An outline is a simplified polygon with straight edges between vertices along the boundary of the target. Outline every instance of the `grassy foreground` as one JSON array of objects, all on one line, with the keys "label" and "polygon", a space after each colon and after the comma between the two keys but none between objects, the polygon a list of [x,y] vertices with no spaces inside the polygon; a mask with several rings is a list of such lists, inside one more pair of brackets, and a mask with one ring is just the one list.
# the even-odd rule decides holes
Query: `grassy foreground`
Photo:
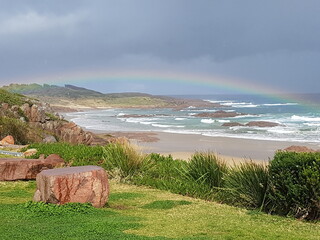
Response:
[{"label": "grassy foreground", "polygon": [[289,218],[269,215],[257,212],[187,197],[145,187],[132,186],[111,181],[111,193],[108,207],[101,209],[92,209],[87,212],[34,212],[27,208],[25,203],[31,200],[36,187],[34,181],[22,182],[0,182],[0,233],[1,239],[123,239],[319,239],[320,233],[320,223],[309,223]]}]

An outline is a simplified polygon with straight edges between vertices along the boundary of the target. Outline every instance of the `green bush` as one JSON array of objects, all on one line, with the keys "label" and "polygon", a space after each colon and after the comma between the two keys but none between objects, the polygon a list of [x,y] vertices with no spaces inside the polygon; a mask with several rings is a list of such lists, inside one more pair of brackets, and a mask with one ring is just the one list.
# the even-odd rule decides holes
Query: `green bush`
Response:
[{"label": "green bush", "polygon": [[223,186],[223,178],[224,174],[228,172],[228,168],[225,162],[218,158],[214,153],[208,152],[196,152],[192,157],[185,170],[187,178],[191,179],[200,183],[207,185],[211,188],[219,188]]},{"label": "green bush", "polygon": [[251,162],[245,162],[235,166],[231,169],[225,177],[225,184],[224,186],[226,190],[222,195],[222,201],[230,203],[241,206],[252,208],[258,208],[262,209],[266,201],[266,197],[268,185],[268,171],[267,167],[262,164]]},{"label": "green bush", "polygon": [[16,144],[21,144],[23,145],[31,142],[32,140],[31,134],[29,133],[30,129],[28,125],[25,123],[19,120],[14,118],[4,117],[0,117],[0,137],[3,138],[8,135],[12,135],[14,139]]},{"label": "green bush", "polygon": [[311,220],[320,218],[320,153],[305,153],[283,152],[277,152],[269,167],[270,181],[269,197],[271,202],[268,208],[270,212],[274,212],[283,215],[292,215],[298,218]]},{"label": "green bush", "polygon": [[81,145],[72,145],[68,143],[35,143],[28,146],[28,148],[35,148],[39,151],[34,155],[29,158],[38,158],[42,153],[46,157],[51,154],[57,154],[61,156],[65,161],[69,163],[69,165],[75,166],[94,165],[98,165],[102,163],[103,159],[103,147],[99,146],[90,146],[79,144]]}]

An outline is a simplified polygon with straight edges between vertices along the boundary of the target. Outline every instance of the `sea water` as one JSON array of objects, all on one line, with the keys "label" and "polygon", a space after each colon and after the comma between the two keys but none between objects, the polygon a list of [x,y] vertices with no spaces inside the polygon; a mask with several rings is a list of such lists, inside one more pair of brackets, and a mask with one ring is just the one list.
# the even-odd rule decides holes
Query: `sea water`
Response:
[{"label": "sea water", "polygon": [[[215,137],[227,137],[266,140],[320,143],[320,94],[313,94],[311,95],[303,95],[280,98],[252,95],[222,95],[176,96],[177,97],[201,99],[210,102],[221,104],[221,107],[203,108],[198,108],[193,106],[189,106],[183,109],[162,108],[146,109],[138,109],[134,108],[128,109],[112,109],[96,110],[84,112],[68,113],[68,117],[77,124],[88,129],[108,132],[121,131],[155,131],[176,133],[183,134],[198,134]],[[252,127],[244,126],[224,127],[223,123],[234,122],[245,124],[252,121],[265,121],[278,123],[280,126],[272,127]],[[208,113],[222,110],[228,112],[236,112],[246,114],[234,117],[216,118],[211,118],[197,117],[197,113]]]}]

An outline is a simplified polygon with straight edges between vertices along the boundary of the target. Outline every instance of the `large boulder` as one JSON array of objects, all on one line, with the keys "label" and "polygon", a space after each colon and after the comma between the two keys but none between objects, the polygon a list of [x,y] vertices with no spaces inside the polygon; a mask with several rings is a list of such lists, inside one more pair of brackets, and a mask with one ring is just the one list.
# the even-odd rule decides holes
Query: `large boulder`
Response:
[{"label": "large boulder", "polygon": [[14,158],[4,158],[0,159],[0,181],[26,180],[36,179],[37,174],[38,174],[44,169],[51,169],[56,167],[60,167],[64,165],[64,160],[55,154],[51,154],[45,159],[36,159]]},{"label": "large boulder", "polygon": [[40,201],[57,204],[64,204],[70,202],[90,203],[95,207],[103,207],[108,200],[109,192],[108,178],[106,172],[103,168],[96,166],[82,166],[80,167],[72,167],[48,170],[45,170],[38,174],[36,179],[37,183],[37,189],[34,196],[34,201]]}]

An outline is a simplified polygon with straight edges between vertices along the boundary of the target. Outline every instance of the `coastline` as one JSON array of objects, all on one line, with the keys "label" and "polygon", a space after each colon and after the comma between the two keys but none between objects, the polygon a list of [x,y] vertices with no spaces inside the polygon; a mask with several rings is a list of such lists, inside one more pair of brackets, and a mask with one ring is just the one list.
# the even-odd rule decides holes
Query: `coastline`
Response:
[{"label": "coastline", "polygon": [[[194,134],[172,133],[156,131],[117,131],[117,132],[98,130],[93,130],[82,127],[82,128],[95,134],[103,139],[110,139],[110,137],[126,137],[133,143],[139,146],[144,153],[159,153],[163,155],[171,155],[175,158],[187,160],[197,151],[208,152],[209,150],[228,162],[241,162],[250,160],[260,162],[267,162],[272,159],[276,151],[295,145],[296,146],[304,146],[316,150],[320,149],[320,143],[309,143],[289,141],[263,140],[250,139],[227,137],[220,137],[206,136],[198,134]],[[60,112],[67,120],[71,120],[66,114],[66,112]]]},{"label": "coastline", "polygon": [[140,147],[144,153],[159,153],[163,155],[171,155],[176,158],[187,160],[197,151],[208,152],[209,150],[228,162],[241,162],[250,160],[260,162],[267,162],[272,159],[276,151],[286,148],[293,145],[305,146],[309,148],[316,149],[320,148],[319,144],[315,143],[288,142],[264,140],[247,139],[223,137],[214,137],[192,134],[184,134],[161,132],[114,132],[102,133],[100,130],[95,132],[99,136],[108,135],[112,135],[116,137],[126,137],[133,143]]}]

